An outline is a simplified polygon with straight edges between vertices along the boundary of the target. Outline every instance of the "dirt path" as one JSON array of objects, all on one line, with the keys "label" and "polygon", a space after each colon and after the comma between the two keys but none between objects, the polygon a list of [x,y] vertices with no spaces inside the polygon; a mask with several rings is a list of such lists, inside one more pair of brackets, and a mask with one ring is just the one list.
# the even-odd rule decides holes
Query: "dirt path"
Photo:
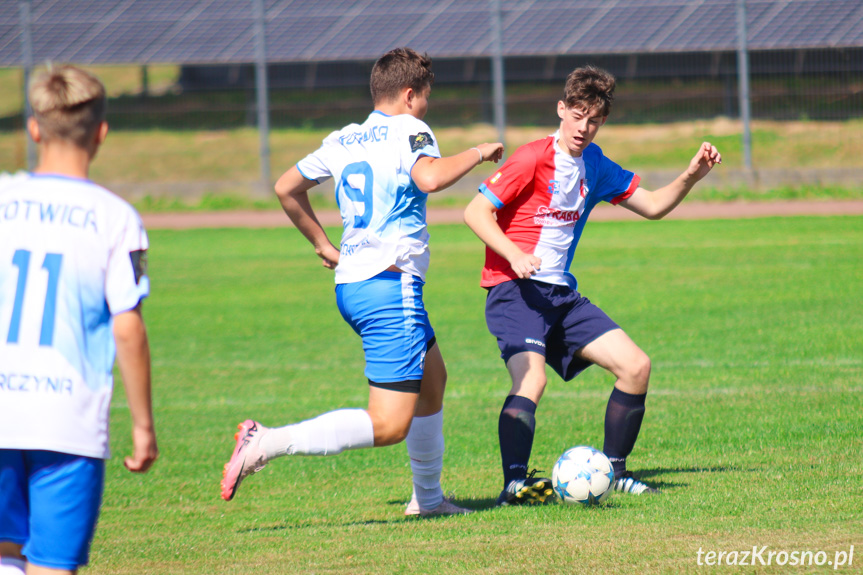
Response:
[{"label": "dirt path", "polygon": [[[683,203],[665,219],[734,219],[779,216],[863,215],[863,200],[851,201],[800,201],[753,203],[734,202],[728,203]],[[152,213],[141,216],[147,229],[180,229],[244,227],[257,228],[289,227],[291,223],[285,214],[279,211],[234,211],[222,212]],[[590,215],[591,221],[636,220],[641,218],[625,209],[608,205],[600,205]],[[427,216],[430,224],[462,222],[463,208],[429,208]],[[341,224],[340,215],[334,211],[325,211],[318,214],[320,221],[327,226]]]}]

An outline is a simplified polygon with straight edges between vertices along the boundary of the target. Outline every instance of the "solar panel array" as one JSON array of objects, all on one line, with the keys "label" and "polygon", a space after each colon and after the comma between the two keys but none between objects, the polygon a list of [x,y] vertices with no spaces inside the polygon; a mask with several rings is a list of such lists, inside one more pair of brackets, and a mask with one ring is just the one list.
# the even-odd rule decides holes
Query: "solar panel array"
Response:
[{"label": "solar panel array", "polygon": [[[243,63],[255,61],[254,0],[29,0],[33,59],[83,63]],[[492,54],[490,1],[477,0],[264,0],[268,61],[277,62],[371,60],[392,47],[407,45],[439,57],[478,57]],[[501,0],[504,56],[535,56],[559,54],[601,54],[730,51],[737,49],[736,0]],[[751,50],[863,47],[863,0],[747,0],[748,43]],[[5,0],[0,3],[0,66],[22,65],[21,1]]]}]

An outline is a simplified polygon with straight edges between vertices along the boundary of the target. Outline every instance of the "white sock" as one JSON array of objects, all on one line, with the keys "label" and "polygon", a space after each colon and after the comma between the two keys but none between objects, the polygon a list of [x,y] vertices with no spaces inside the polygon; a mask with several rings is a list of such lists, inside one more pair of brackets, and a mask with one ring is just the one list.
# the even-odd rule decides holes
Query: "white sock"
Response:
[{"label": "white sock", "polygon": [[0,557],[0,575],[25,575],[26,563],[23,559],[19,559],[10,557]]},{"label": "white sock", "polygon": [[371,419],[364,409],[342,409],[322,414],[315,418],[283,427],[270,429],[261,439],[260,445],[270,459],[286,455],[335,455],[345,450],[372,447],[374,443],[374,432]]},{"label": "white sock", "polygon": [[421,508],[429,510],[437,507],[443,500],[443,492],[440,484],[440,480],[443,464],[444,445],[443,428],[443,415],[442,410],[434,415],[423,417],[414,417],[406,441],[407,448],[413,474],[414,494]]}]

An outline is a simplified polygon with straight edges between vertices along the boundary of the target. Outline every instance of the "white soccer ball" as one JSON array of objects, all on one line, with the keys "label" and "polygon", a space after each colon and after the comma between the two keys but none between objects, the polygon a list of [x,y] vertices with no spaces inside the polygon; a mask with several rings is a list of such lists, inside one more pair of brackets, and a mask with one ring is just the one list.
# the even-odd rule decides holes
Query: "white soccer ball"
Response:
[{"label": "white soccer ball", "polygon": [[576,446],[564,452],[553,467],[552,476],[552,485],[554,490],[563,502],[569,504],[580,503],[586,505],[600,504],[613,491],[614,473],[612,466],[608,458],[601,452],[589,446]]}]

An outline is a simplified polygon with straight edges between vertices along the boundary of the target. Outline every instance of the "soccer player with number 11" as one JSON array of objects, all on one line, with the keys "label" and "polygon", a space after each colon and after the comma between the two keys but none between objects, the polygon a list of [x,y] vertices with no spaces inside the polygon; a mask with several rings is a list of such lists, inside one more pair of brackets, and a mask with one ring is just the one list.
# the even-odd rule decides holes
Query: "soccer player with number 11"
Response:
[{"label": "soccer player with number 11", "polygon": [[107,135],[105,88],[97,78],[74,66],[57,66],[36,74],[28,89],[33,115],[27,122],[28,133],[39,146],[39,163],[33,173],[13,177],[0,184],[0,574],[74,573],[87,562],[100,508],[109,444],[108,437],[115,355],[121,372],[132,419],[133,454],[124,460],[131,472],[146,472],[158,456],[152,411],[149,345],[140,303],[150,293],[146,267],[147,236],[139,216],[128,203],[88,179],[89,166]]}]

